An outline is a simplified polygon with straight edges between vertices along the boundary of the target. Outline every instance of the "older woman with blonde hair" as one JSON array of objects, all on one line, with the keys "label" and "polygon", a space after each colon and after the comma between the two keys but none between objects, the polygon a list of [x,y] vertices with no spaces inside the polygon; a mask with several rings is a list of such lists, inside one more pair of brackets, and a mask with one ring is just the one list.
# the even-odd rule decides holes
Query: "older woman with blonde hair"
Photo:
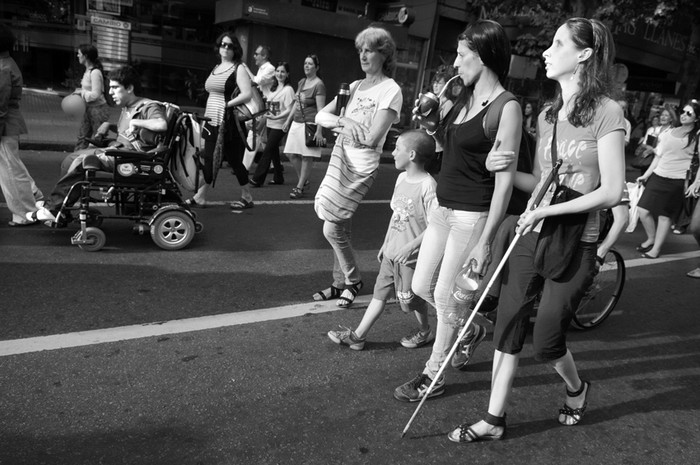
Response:
[{"label": "older woman with blonde hair", "polygon": [[356,255],[351,242],[351,223],[355,210],[373,183],[376,177],[383,146],[391,124],[398,122],[402,104],[402,95],[400,87],[390,76],[394,71],[396,46],[391,34],[383,28],[368,27],[357,35],[355,43],[362,70],[366,75],[363,79],[352,82],[350,86],[350,97],[345,107],[341,109],[337,98],[320,110],[315,119],[317,124],[330,129],[338,134],[327,172],[320,186],[315,199],[315,209],[319,218],[324,221],[323,231],[334,252],[333,282],[330,287],[314,294],[314,300],[337,299],[337,306],[344,308],[350,306],[363,285]]}]

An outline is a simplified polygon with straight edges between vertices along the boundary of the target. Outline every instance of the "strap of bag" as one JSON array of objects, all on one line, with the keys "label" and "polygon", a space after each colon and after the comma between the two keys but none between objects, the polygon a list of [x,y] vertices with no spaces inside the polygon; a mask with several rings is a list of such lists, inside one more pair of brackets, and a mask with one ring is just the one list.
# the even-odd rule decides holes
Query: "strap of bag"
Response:
[{"label": "strap of bag", "polygon": [[[554,120],[552,137],[551,148],[552,163],[553,169],[557,165],[557,172],[560,165],[558,162],[558,156],[556,140],[557,126],[558,115],[555,115],[555,120]],[[558,173],[554,177],[554,182],[557,188],[560,184]]]},{"label": "strap of bag", "polygon": [[[252,139],[252,147],[248,145],[247,140],[247,135],[243,128],[243,124],[239,119],[236,112],[234,107],[232,110],[236,128],[240,136],[244,143],[245,148],[251,152],[255,151],[256,143],[256,116],[254,115],[251,121],[251,130],[253,134]],[[240,64],[241,63],[237,63],[233,72],[234,80],[237,76],[237,71]],[[236,86],[234,90],[233,95],[235,95],[237,90],[240,94],[240,90],[236,82]]]}]

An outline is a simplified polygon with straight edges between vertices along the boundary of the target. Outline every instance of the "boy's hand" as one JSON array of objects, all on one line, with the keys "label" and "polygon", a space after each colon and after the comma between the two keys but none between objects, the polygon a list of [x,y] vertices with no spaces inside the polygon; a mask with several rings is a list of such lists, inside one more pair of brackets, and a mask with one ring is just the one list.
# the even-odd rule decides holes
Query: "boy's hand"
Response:
[{"label": "boy's hand", "polygon": [[409,244],[404,244],[399,251],[395,259],[396,262],[405,265],[413,254],[415,249]]}]

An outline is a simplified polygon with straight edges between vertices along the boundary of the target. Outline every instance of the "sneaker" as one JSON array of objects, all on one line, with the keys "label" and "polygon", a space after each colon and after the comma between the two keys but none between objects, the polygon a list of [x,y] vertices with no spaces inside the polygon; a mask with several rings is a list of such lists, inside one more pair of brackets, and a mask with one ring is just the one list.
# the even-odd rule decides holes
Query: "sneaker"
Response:
[{"label": "sneaker", "polygon": [[428,332],[424,333],[419,329],[414,332],[408,335],[400,340],[401,345],[406,348],[418,348],[431,342],[434,338],[432,330],[428,330]]},{"label": "sneaker", "polygon": [[361,338],[357,337],[353,330],[340,326],[341,330],[329,331],[327,334],[330,339],[337,344],[343,345],[347,345],[353,350],[363,350],[365,344],[366,338]]},{"label": "sneaker", "polygon": [[[427,391],[433,380],[425,374],[421,374],[410,381],[396,388],[394,392],[395,399],[404,402],[419,402],[423,397]],[[441,378],[435,385],[427,397],[428,399],[442,395],[445,393],[445,385],[444,378]]]},{"label": "sneaker", "polygon": [[486,335],[486,331],[484,327],[476,324],[474,324],[474,332],[470,335],[464,337],[459,343],[458,348],[451,360],[452,367],[461,370],[465,368],[478,345],[482,342]]}]

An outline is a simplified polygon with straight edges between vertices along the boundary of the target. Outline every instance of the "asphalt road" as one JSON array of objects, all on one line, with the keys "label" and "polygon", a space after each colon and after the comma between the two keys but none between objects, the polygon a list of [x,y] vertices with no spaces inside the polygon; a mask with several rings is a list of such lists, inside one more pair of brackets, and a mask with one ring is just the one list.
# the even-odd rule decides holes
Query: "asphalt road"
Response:
[{"label": "asphalt road", "polygon": [[[492,344],[488,336],[466,372],[447,370],[447,395],[427,402],[404,440],[399,435],[416,407],[393,400],[392,389],[419,373],[430,349],[405,350],[398,342],[415,324],[393,304],[374,329],[363,353],[333,345],[324,334],[338,325],[356,325],[364,310],[362,304],[337,312],[332,304],[309,304],[309,295],[329,283],[332,257],[309,199],[288,202],[289,186],[255,189],[256,208],[236,215],[223,203],[238,198],[233,179],[227,172],[213,198],[219,204],[198,212],[205,228],[185,251],[161,251],[148,236],[133,236],[128,222],[106,221],[107,248],[90,254],[70,245],[71,229],[11,228],[0,222],[0,425],[0,464],[305,464],[506,463],[677,464],[699,462],[700,356],[700,283],[684,276],[700,259],[691,236],[671,236],[663,257],[653,261],[639,258],[633,247],[642,240],[641,230],[623,236],[617,247],[627,259],[627,284],[615,313],[601,327],[588,332],[570,332],[569,343],[583,375],[592,382],[589,410],[581,426],[565,429],[555,421],[565,393],[551,369],[532,360],[527,346],[508,413],[507,439],[492,443],[455,446],[446,439],[447,432],[461,422],[481,418],[488,398]],[[379,180],[356,215],[354,238],[367,284],[359,301],[367,303],[377,271],[375,257],[389,217],[388,199],[397,173],[391,164],[382,164]],[[41,189],[48,191],[56,177],[62,153],[22,152]],[[314,168],[313,187],[322,177],[325,163]]]}]

